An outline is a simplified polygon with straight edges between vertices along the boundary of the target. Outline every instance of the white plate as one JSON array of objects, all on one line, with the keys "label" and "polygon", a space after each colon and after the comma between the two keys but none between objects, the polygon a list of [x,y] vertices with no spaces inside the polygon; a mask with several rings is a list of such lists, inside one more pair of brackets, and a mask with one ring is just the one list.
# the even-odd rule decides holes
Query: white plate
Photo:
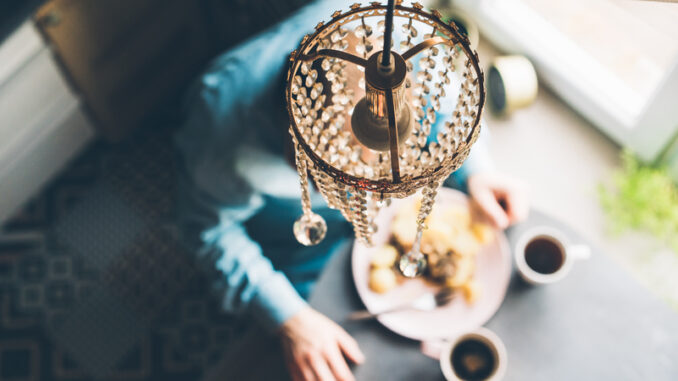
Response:
[{"label": "white plate", "polygon": [[[485,324],[499,308],[505,296],[511,273],[511,257],[508,242],[504,232],[497,230],[493,241],[482,248],[477,257],[477,263],[474,279],[480,284],[481,294],[474,304],[468,305],[461,294],[448,304],[428,312],[407,310],[382,315],[378,319],[382,324],[394,332],[406,337],[418,340],[441,338],[450,338],[463,332],[467,332]],[[390,225],[398,209],[407,203],[415,202],[414,197],[402,200],[394,200],[388,208],[382,209],[376,220],[378,230],[373,239],[374,247],[369,248],[357,242],[354,246],[352,254],[352,264],[353,278],[359,295],[368,310],[373,312],[400,304],[426,292],[435,292],[438,288],[419,279],[408,279],[394,289],[384,294],[377,294],[368,288],[368,275],[373,252],[388,241],[391,235]],[[440,188],[435,204],[459,204],[468,206],[468,197],[461,192],[447,188]]]}]

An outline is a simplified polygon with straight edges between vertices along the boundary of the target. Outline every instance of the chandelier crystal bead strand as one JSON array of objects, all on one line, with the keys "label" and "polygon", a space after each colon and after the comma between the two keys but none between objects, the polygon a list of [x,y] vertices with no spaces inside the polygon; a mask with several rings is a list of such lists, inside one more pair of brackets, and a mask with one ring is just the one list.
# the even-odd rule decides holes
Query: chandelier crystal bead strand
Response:
[{"label": "chandelier crystal bead strand", "polygon": [[302,215],[294,224],[294,235],[302,245],[315,245],[324,239],[327,227],[322,217],[312,212],[309,185],[309,178],[330,207],[339,211],[352,224],[356,238],[361,244],[370,245],[377,229],[374,221],[381,208],[389,204],[391,199],[408,197],[421,189],[421,204],[417,217],[416,239],[410,251],[397,262],[401,271],[407,277],[418,276],[426,267],[426,256],[420,252],[420,242],[427,218],[433,206],[438,189],[446,178],[461,166],[479,135],[481,115],[485,99],[483,77],[476,52],[472,51],[468,40],[453,23],[445,24],[437,11],[427,12],[418,2],[409,6],[390,0],[386,6],[376,1],[367,5],[353,4],[347,12],[335,11],[328,23],[318,22],[314,33],[304,37],[298,49],[292,52],[285,93],[301,188]]}]

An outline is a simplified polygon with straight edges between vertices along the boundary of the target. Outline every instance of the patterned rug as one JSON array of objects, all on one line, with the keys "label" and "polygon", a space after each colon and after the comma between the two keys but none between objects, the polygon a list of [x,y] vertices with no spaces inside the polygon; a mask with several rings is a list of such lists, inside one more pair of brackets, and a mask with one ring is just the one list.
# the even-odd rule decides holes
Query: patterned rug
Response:
[{"label": "patterned rug", "polygon": [[218,303],[208,294],[206,278],[198,271],[191,255],[179,244],[173,218],[176,156],[168,130],[141,131],[126,143],[115,145],[97,142],[36,197],[4,227],[0,239],[0,381],[101,380],[198,380],[206,369],[217,360],[229,341],[242,330],[242,323],[218,311]]}]

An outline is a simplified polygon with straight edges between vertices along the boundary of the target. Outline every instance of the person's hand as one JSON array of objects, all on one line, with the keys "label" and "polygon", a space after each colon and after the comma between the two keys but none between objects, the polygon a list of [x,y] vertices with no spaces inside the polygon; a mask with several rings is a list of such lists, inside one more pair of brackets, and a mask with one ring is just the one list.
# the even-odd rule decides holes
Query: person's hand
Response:
[{"label": "person's hand", "polygon": [[354,363],[360,363],[364,362],[364,357],[355,340],[336,323],[311,308],[309,306],[282,324],[280,333],[287,366],[294,381],[311,381],[316,380],[323,381],[334,380],[343,381],[354,380],[352,373],[344,357],[345,356]]},{"label": "person's hand", "polygon": [[529,211],[528,188],[523,182],[500,174],[486,172],[470,175],[467,182],[468,190],[473,202],[491,223],[497,228],[504,229],[510,225],[525,219]]}]

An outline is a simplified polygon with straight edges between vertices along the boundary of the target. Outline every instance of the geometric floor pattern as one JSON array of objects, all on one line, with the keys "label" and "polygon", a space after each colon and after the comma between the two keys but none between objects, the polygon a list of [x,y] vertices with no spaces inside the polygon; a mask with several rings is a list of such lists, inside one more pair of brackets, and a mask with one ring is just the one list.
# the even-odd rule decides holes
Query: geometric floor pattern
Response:
[{"label": "geometric floor pattern", "polygon": [[2,228],[0,235],[0,381],[156,380],[160,381],[199,380],[204,370],[219,359],[220,354],[243,328],[245,324],[219,310],[219,304],[208,293],[208,281],[198,269],[193,258],[178,242],[176,228],[173,223],[176,156],[167,130],[139,131],[135,137],[117,145],[96,142]]}]

